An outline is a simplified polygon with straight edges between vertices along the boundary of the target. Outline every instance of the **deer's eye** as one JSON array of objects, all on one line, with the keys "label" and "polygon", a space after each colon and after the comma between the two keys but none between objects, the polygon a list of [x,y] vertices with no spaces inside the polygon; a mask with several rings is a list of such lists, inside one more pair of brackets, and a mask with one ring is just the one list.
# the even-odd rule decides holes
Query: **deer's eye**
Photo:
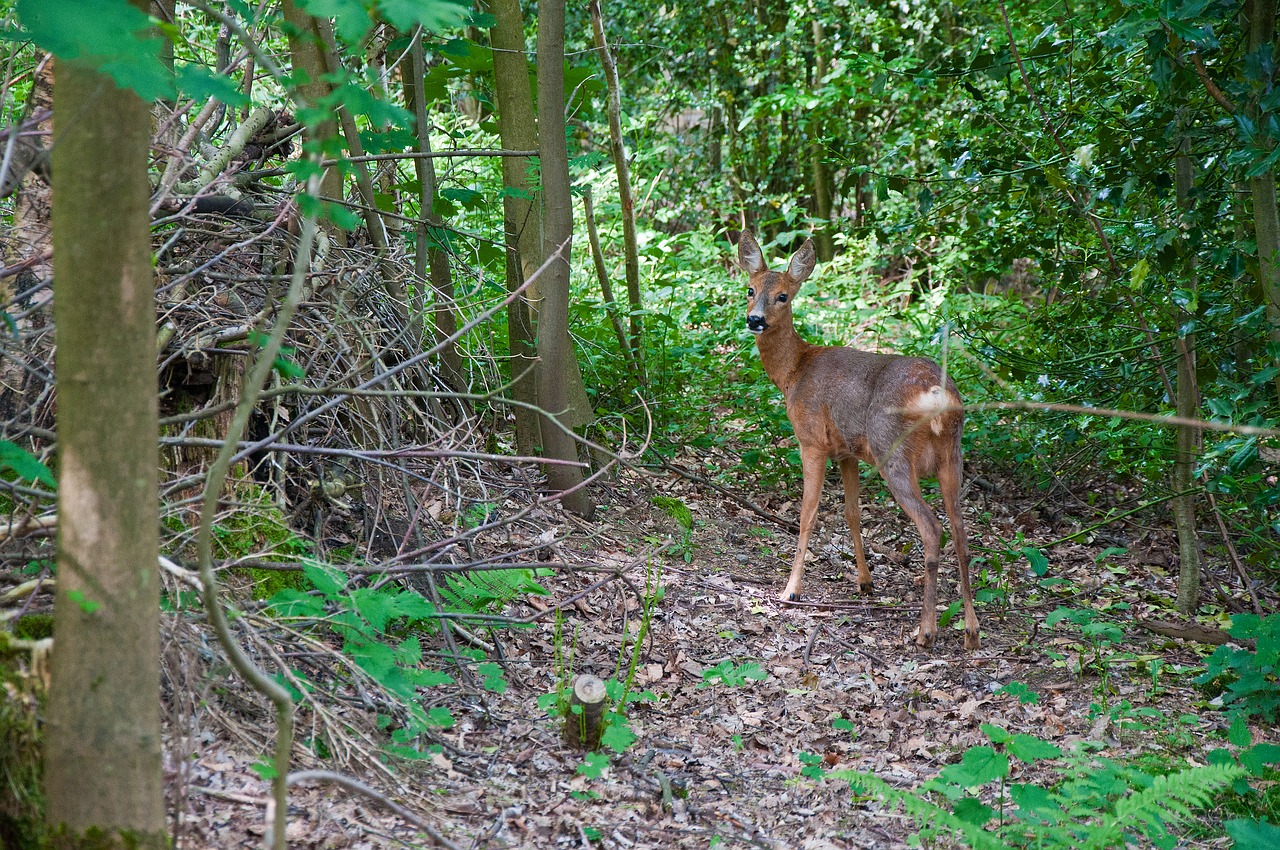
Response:
[{"label": "deer's eye", "polygon": [[777,298],[778,303],[785,303],[789,296],[785,293],[780,293]]},{"label": "deer's eye", "polygon": [[748,296],[751,297],[755,297],[756,293],[754,288],[749,288],[748,291]]}]

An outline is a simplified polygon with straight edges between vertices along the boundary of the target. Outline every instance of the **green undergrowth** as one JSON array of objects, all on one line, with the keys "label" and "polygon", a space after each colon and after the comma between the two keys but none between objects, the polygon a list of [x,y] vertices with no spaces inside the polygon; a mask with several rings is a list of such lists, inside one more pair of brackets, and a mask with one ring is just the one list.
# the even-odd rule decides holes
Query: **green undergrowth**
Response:
[{"label": "green undergrowth", "polygon": [[[400,758],[420,759],[440,750],[433,737],[456,722],[447,706],[425,704],[420,692],[453,684],[460,669],[469,671],[485,690],[500,693],[507,687],[502,668],[479,650],[461,649],[454,657],[434,656],[425,649],[422,637],[438,633],[442,617],[468,628],[506,628],[518,626],[498,614],[513,599],[529,594],[546,594],[532,569],[509,569],[446,575],[438,584],[442,605],[437,605],[417,589],[399,582],[369,582],[343,572],[339,567],[308,561],[303,564],[304,587],[284,587],[268,599],[268,612],[295,630],[338,640],[341,654],[357,668],[359,674],[381,690],[393,710],[376,718],[388,737],[387,753]],[[316,681],[300,668],[283,672],[279,678],[301,704],[318,688],[327,688],[329,684]],[[312,742],[318,755],[325,755],[322,742]]]},{"label": "green undergrowth", "polygon": [[31,658],[29,649],[11,645],[9,635],[0,631],[0,763],[0,846],[8,850],[34,850],[43,846],[44,803],[41,764],[43,740],[40,723],[43,712],[43,701],[39,686],[24,664]]},{"label": "green undergrowth", "polygon": [[[1232,836],[1238,849],[1255,850],[1277,846],[1276,791],[1280,746],[1254,743],[1246,725],[1238,719],[1227,733],[1226,745],[1212,750],[1206,763],[1170,753],[1138,750],[1126,755],[1108,755],[1104,744],[1087,740],[1066,748],[1030,735],[1009,732],[996,725],[980,726],[990,743],[969,748],[935,777],[913,789],[892,785],[870,772],[854,770],[825,771],[820,758],[801,753],[802,774],[813,779],[847,781],[857,802],[877,801],[903,813],[917,826],[911,842],[928,845],[938,841],[954,841],[971,848],[1122,848],[1135,843],[1169,849],[1190,837]],[[1111,720],[1132,730],[1158,733],[1167,722],[1159,712],[1145,715],[1139,724],[1132,712],[1113,708]],[[1024,687],[1008,689],[1024,701],[1035,701],[1035,693]]]}]

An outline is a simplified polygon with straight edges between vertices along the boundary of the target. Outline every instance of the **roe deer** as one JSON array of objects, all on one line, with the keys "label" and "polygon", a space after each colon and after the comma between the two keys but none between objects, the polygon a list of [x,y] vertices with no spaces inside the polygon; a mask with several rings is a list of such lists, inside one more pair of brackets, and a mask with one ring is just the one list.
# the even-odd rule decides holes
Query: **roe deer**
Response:
[{"label": "roe deer", "polygon": [[784,393],[787,414],[801,448],[803,491],[798,546],[789,580],[780,598],[783,602],[799,599],[805,556],[816,516],[828,458],[838,459],[845,493],[845,514],[854,543],[860,594],[871,593],[871,581],[860,530],[859,459],[875,465],[897,502],[916,526],[922,538],[925,562],[920,630],[916,640],[922,648],[933,645],[937,626],[937,579],[942,525],[922,496],[918,479],[936,474],[955,543],[964,612],[966,650],[979,648],[979,626],[972,602],[966,534],[959,503],[962,468],[961,443],[963,416],[956,386],[933,361],[924,358],[868,352],[846,347],[816,346],[803,341],[794,329],[791,300],[815,268],[816,255],[812,241],[805,241],[782,273],[769,270],[756,239],[744,231],[738,242],[739,265],[749,274],[747,328],[754,334],[763,367],[774,384]]}]

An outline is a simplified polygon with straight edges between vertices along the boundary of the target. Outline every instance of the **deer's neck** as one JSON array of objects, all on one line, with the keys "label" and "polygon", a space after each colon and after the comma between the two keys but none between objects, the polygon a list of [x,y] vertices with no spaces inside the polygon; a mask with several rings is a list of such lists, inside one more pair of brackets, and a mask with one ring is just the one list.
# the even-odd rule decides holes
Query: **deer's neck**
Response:
[{"label": "deer's neck", "polygon": [[784,392],[794,383],[803,354],[814,346],[804,341],[797,333],[792,322],[788,321],[756,336],[756,342],[763,367],[773,383]]}]

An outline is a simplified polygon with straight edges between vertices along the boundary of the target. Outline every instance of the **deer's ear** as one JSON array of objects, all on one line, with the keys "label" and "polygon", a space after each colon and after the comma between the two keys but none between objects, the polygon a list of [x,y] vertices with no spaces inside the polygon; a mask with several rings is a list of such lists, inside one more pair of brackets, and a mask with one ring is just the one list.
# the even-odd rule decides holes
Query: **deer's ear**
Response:
[{"label": "deer's ear", "polygon": [[758,243],[750,233],[744,230],[739,237],[738,248],[738,265],[750,274],[755,274],[766,269],[765,263]]},{"label": "deer's ear", "polygon": [[816,252],[811,238],[804,243],[791,259],[787,272],[788,276],[797,283],[803,282],[812,274],[816,263]]}]

